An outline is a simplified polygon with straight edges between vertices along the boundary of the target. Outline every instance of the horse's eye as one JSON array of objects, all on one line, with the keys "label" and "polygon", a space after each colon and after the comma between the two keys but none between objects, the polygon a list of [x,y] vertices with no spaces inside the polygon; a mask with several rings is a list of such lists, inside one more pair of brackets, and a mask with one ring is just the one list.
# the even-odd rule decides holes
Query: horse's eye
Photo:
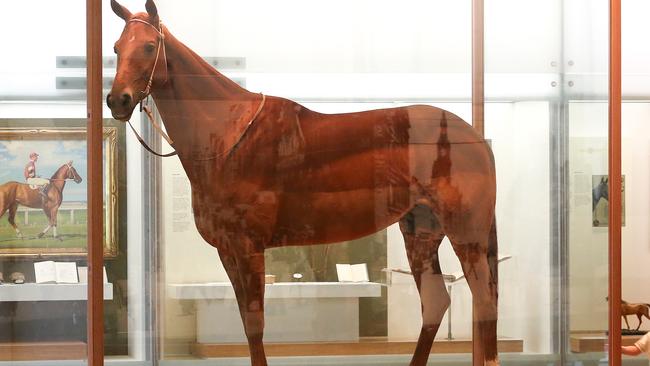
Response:
[{"label": "horse's eye", "polygon": [[153,52],[155,49],[155,45],[152,43],[147,43],[145,46],[145,51],[148,53],[153,53]]}]

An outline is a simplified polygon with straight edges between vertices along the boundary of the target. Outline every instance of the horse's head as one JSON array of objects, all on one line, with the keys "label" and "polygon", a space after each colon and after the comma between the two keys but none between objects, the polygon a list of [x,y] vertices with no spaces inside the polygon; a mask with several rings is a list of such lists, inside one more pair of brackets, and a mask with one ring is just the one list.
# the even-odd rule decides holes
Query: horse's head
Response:
[{"label": "horse's head", "polygon": [[72,180],[76,183],[78,184],[82,182],[82,178],[81,177],[73,166],[73,162],[69,161],[66,165],[68,169],[67,170],[65,179],[68,180],[68,179]]},{"label": "horse's head", "polygon": [[609,200],[609,192],[608,177],[603,177],[601,180],[601,196],[607,200]]},{"label": "horse's head", "polygon": [[115,44],[114,49],[117,56],[117,70],[111,91],[107,97],[107,105],[111,110],[114,118],[126,122],[131,116],[136,105],[150,93],[152,86],[163,84],[166,80],[167,75],[163,33],[156,7],[153,0],[147,0],[146,5],[147,12],[133,14],[115,0],[111,0],[111,6],[116,15],[123,19],[126,23],[121,36]]}]

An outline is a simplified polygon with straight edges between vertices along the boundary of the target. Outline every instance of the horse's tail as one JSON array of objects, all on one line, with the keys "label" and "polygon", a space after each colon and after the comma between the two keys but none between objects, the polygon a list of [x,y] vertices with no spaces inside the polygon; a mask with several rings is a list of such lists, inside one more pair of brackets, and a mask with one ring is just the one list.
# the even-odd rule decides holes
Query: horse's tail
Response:
[{"label": "horse's tail", "polygon": [[496,218],[496,214],[494,215],[488,239],[488,249],[487,247],[488,262],[492,276],[494,285],[497,286],[498,282],[498,242],[497,235]]}]

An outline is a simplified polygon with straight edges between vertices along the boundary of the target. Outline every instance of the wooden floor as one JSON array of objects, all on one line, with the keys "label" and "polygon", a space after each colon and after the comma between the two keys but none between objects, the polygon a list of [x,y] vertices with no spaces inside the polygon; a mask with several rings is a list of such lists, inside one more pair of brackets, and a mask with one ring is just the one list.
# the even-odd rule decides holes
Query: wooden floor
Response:
[{"label": "wooden floor", "polygon": [[[383,355],[412,354],[416,345],[416,341],[389,341],[384,338],[365,338],[357,342],[334,342],[312,343],[265,343],[266,356],[277,357],[304,356],[336,356]],[[249,353],[247,344],[208,344],[196,343],[193,347],[193,354],[198,357],[203,358],[247,357]],[[441,340],[434,342],[431,353],[472,353],[472,340]],[[523,339],[499,339],[498,344],[499,352],[523,352]]]},{"label": "wooden floor", "polygon": [[23,361],[46,360],[81,360],[86,359],[86,343],[82,342],[34,342],[32,343],[0,343],[0,361]]},{"label": "wooden floor", "polygon": [[[605,344],[607,341],[607,336],[603,333],[577,333],[571,335],[570,342],[571,352],[577,353],[596,352],[605,352]],[[640,339],[642,335],[630,335],[626,336],[622,336],[622,346],[628,346],[633,345],[636,341]]]}]

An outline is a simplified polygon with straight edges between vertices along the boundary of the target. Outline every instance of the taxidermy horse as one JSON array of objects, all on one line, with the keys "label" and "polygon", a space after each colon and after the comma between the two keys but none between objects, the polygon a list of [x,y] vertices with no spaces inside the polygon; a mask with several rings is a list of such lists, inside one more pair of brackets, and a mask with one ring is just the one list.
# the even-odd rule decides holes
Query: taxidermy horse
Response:
[{"label": "taxidermy horse", "polygon": [[642,316],[644,316],[650,320],[649,310],[650,308],[650,304],[640,303],[629,303],[622,300],[621,307],[621,313],[627,326],[628,331],[630,328],[627,318],[627,315],[636,315],[639,321],[638,327],[634,330],[639,330],[642,323]]},{"label": "taxidermy horse", "polygon": [[469,124],[447,111],[424,105],[341,114],[320,114],[288,99],[251,93],[225,77],[172,35],[161,22],[154,1],[146,0],[146,13],[133,13],[113,0],[111,9],[127,23],[114,48],[118,58],[117,72],[107,102],[114,118],[127,122],[138,103],[151,93],[182,165],[191,183],[193,211],[197,228],[203,238],[217,249],[234,289],[248,342],[252,366],[267,365],[263,346],[265,273],[264,250],[268,248],[340,242],[366,236],[398,221],[404,237],[409,261],[421,299],[423,324],[411,365],[425,365],[436,333],[450,301],[442,276],[438,256],[438,248],[444,236],[449,238],[464,270],[473,296],[474,336],[473,365],[497,365],[497,246],[495,216],[496,183],[494,158],[488,144]]},{"label": "taxidermy horse", "polygon": [[50,177],[50,184],[47,189],[46,198],[41,195],[37,189],[32,189],[28,184],[15,182],[8,182],[0,186],[0,218],[8,211],[8,221],[15,231],[19,238],[24,238],[15,221],[15,218],[18,206],[21,205],[31,208],[41,208],[48,219],[48,226],[37,237],[43,237],[52,227],[54,239],[58,237],[57,228],[57,217],[58,211],[63,199],[63,192],[67,180],[73,180],[76,184],[80,183],[82,179],[72,165],[72,160],[63,165]]}]

